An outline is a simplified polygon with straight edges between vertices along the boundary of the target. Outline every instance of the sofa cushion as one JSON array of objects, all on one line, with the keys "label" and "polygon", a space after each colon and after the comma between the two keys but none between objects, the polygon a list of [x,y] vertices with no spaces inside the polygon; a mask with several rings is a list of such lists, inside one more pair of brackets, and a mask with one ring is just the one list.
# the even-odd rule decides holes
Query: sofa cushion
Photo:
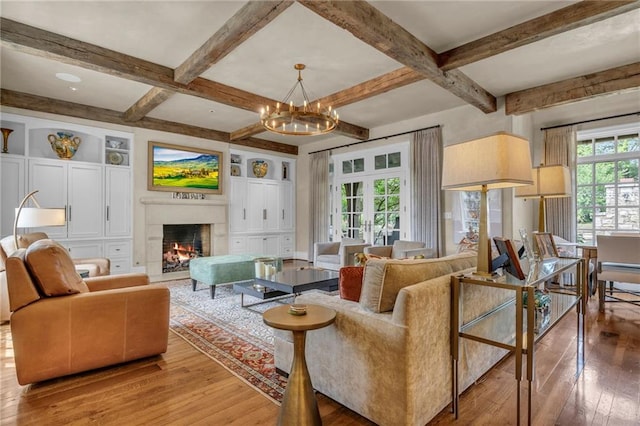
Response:
[{"label": "sofa cushion", "polygon": [[407,260],[385,259],[370,259],[365,265],[360,303],[363,308],[376,313],[392,311],[398,294],[401,289],[407,286],[460,270],[475,266],[476,255],[469,253],[455,255],[433,259]]},{"label": "sofa cushion", "polygon": [[69,254],[65,248],[52,240],[47,239],[36,241],[27,248],[25,262],[35,282],[38,286],[40,291],[47,296],[61,296],[83,292],[88,292],[88,288],[76,271],[75,266]]},{"label": "sofa cushion", "polygon": [[364,267],[360,266],[348,266],[340,268],[339,274],[339,294],[342,299],[358,302],[360,298]]}]

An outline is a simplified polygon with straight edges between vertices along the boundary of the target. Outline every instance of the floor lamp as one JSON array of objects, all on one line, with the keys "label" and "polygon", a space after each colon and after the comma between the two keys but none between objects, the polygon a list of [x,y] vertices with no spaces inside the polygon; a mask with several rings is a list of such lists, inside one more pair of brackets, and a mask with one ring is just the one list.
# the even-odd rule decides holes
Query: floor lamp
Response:
[{"label": "floor lamp", "polygon": [[571,179],[568,166],[556,165],[547,166],[541,165],[532,169],[533,185],[518,187],[515,191],[515,196],[522,198],[539,198],[538,232],[546,232],[545,198],[559,198],[571,196]]},{"label": "floor lamp", "polygon": [[478,258],[476,275],[485,276],[491,276],[491,254],[487,223],[488,217],[487,190],[498,189],[532,184],[531,169],[531,160],[529,142],[524,138],[504,132],[500,132],[482,138],[446,146],[443,155],[443,167],[442,188],[448,190],[477,191],[481,192],[479,220]]},{"label": "floor lamp", "polygon": [[[66,222],[66,209],[62,208],[42,208],[34,197],[38,190],[35,190],[26,195],[19,205],[15,210],[15,217],[13,229],[14,242],[17,250],[19,248],[17,228],[27,228],[51,226],[63,226]],[[37,207],[24,207],[30,198]]]}]

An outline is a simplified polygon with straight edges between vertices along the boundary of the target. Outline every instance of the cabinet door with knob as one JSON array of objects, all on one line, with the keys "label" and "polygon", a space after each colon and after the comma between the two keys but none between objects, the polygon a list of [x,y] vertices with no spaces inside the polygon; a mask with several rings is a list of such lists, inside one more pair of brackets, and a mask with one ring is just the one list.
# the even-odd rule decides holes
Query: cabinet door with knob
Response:
[{"label": "cabinet door with knob", "polygon": [[279,226],[278,203],[279,190],[277,183],[257,181],[249,181],[247,184],[247,231],[277,231]]},{"label": "cabinet door with knob", "polygon": [[256,253],[267,256],[280,256],[280,237],[277,235],[263,235],[261,236],[249,236],[247,239],[247,248],[249,253]]},{"label": "cabinet door with knob", "polygon": [[130,171],[128,168],[116,167],[106,167],[105,172],[106,176],[105,195],[106,204],[105,209],[105,236],[110,237],[125,237],[130,235],[131,231],[131,184]]},{"label": "cabinet door with knob", "polygon": [[66,208],[66,226],[45,228],[38,228],[37,231],[46,232],[51,239],[78,238],[99,238],[103,236],[102,226],[101,226],[103,215],[102,209],[103,203],[102,197],[103,191],[102,170],[100,166],[89,164],[75,164],[52,160],[29,160],[29,191],[39,190],[34,196],[42,207],[59,208]]},{"label": "cabinet door with knob", "polygon": [[247,231],[247,187],[246,180],[241,178],[231,177],[230,182],[230,198],[229,211],[230,233]]}]

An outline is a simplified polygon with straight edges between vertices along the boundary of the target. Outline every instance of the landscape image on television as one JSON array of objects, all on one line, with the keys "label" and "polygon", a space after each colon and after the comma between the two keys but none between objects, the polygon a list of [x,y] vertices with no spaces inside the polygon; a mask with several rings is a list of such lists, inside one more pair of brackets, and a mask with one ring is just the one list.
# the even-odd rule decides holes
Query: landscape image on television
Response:
[{"label": "landscape image on television", "polygon": [[172,145],[151,142],[149,149],[149,166],[150,172],[149,189],[154,190],[184,192],[210,192],[221,193],[220,170],[221,152],[185,148]]}]

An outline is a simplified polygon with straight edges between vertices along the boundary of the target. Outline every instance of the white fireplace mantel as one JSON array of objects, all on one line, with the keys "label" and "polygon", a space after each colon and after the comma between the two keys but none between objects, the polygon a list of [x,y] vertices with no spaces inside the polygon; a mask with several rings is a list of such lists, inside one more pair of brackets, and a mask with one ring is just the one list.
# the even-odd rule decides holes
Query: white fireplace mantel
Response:
[{"label": "white fireplace mantel", "polygon": [[147,205],[181,205],[204,206],[227,206],[228,202],[225,200],[220,201],[216,200],[212,200],[184,199],[164,198],[154,197],[140,197],[140,203]]}]

